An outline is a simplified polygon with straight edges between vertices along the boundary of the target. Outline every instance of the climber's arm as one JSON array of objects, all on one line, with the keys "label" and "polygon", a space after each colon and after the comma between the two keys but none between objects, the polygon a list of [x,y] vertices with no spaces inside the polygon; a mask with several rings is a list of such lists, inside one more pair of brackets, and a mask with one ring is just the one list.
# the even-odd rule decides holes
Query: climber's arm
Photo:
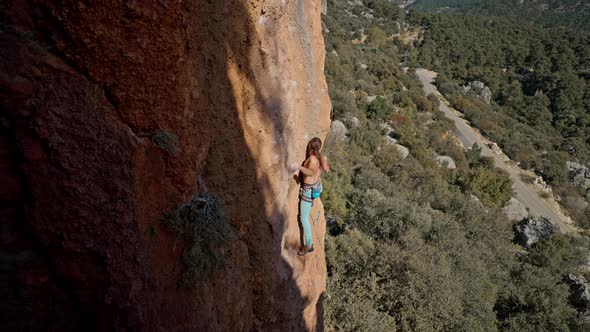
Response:
[{"label": "climber's arm", "polygon": [[313,176],[313,171],[309,168],[303,166],[299,166],[299,169],[304,175],[309,176]]},{"label": "climber's arm", "polygon": [[306,176],[313,176],[315,172],[319,166],[319,161],[315,158],[309,158],[304,162],[304,166],[300,166],[300,171]]},{"label": "climber's arm", "polygon": [[326,156],[322,156],[322,167],[324,171],[328,173],[330,172],[330,168],[327,157]]},{"label": "climber's arm", "polygon": [[305,176],[313,176],[314,173],[313,168],[317,168],[317,160],[309,160],[309,159],[305,161],[303,166],[301,166],[295,163],[291,163],[291,169],[292,171],[296,171],[298,170],[302,172]]}]

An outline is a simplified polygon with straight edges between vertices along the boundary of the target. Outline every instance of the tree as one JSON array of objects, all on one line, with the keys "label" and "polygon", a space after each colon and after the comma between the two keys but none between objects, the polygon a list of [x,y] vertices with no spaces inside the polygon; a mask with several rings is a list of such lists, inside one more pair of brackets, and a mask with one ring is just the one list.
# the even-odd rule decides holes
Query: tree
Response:
[{"label": "tree", "polygon": [[498,102],[499,104],[510,108],[516,111],[520,110],[523,106],[524,102],[523,103],[524,96],[522,90],[522,85],[518,80],[513,80],[513,81],[501,87],[499,93]]},{"label": "tree", "polygon": [[512,181],[509,176],[499,171],[483,167],[479,167],[471,172],[466,188],[472,192],[488,206],[495,208],[503,206],[512,196]]},{"label": "tree", "polygon": [[511,280],[505,289],[501,290],[496,308],[498,315],[500,329],[504,331],[525,332],[550,331],[570,331],[569,327],[575,318],[576,311],[568,302],[569,288],[559,281],[559,275],[552,274],[549,270],[527,264],[523,264],[512,273]]},{"label": "tree", "polygon": [[395,1],[383,0],[369,0],[366,5],[373,10],[375,16],[387,19],[387,20],[396,21],[403,15],[401,10]]},{"label": "tree", "polygon": [[367,41],[371,43],[376,45],[380,45],[384,43],[387,37],[386,33],[381,29],[377,26],[372,26],[368,31],[367,36],[368,34]]},{"label": "tree", "polygon": [[550,127],[552,120],[552,115],[549,109],[550,102],[548,97],[541,92],[535,93],[535,96],[529,97],[525,97],[525,104],[527,105],[517,112],[522,116],[529,125],[534,126],[546,126]]},{"label": "tree", "polygon": [[393,110],[391,103],[387,99],[380,96],[378,96],[367,106],[367,117],[374,119],[384,119],[388,118],[391,114]]}]

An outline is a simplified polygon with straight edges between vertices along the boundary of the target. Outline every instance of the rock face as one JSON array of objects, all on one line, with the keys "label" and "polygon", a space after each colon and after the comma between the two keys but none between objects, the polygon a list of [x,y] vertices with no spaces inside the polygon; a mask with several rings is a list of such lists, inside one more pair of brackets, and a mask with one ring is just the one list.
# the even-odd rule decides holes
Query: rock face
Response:
[{"label": "rock face", "polygon": [[590,311],[590,284],[584,277],[575,275],[570,273],[564,277],[564,281],[569,285],[571,294],[570,299],[571,303],[581,310],[586,311]]},{"label": "rock face", "polygon": [[528,217],[528,212],[526,208],[520,201],[513,197],[506,203],[506,204],[503,208],[503,212],[507,215],[508,219],[512,221],[521,221]]},{"label": "rock face", "polygon": [[473,81],[468,83],[468,85],[464,86],[463,89],[465,93],[472,92],[480,96],[488,105],[491,101],[492,93],[489,87],[486,86],[483,82],[479,81]]},{"label": "rock face", "polygon": [[328,0],[321,0],[321,14],[326,15],[327,15],[328,5]]},{"label": "rock face", "polygon": [[567,161],[566,164],[568,171],[569,175],[569,179],[572,184],[580,187],[586,190],[590,189],[590,169],[582,164],[575,162]]},{"label": "rock face", "polygon": [[[3,2],[0,68],[0,181],[3,264],[3,327],[9,330],[52,330],[213,331],[311,331],[322,328],[321,294],[325,291],[326,273],[323,246],[325,227],[320,201],[313,208],[315,252],[302,258],[296,255],[301,239],[297,220],[298,186],[285,165],[303,160],[307,141],[316,135],[323,139],[329,128],[330,104],[323,72],[324,50],[320,18],[322,0],[299,1],[225,0],[221,1],[99,2],[12,1]],[[224,240],[223,249],[224,263],[212,276],[187,289],[177,287],[186,267],[181,258],[186,242],[158,224],[164,215],[194,195],[208,192],[219,198],[235,236]]]},{"label": "rock face", "polygon": [[550,221],[546,218],[542,217],[533,217],[522,220],[519,224],[514,225],[515,237],[515,242],[525,247],[529,247],[534,244],[550,236],[554,232],[554,228]]}]

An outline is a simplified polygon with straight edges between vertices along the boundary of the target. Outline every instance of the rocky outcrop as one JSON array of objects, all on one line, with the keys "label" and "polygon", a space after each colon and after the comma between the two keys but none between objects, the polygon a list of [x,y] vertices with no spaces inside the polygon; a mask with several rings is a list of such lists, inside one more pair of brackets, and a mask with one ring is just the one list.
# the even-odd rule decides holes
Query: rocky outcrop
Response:
[{"label": "rocky outcrop", "polygon": [[401,0],[400,2],[400,6],[403,8],[409,7],[410,6],[417,1],[415,0]]},{"label": "rocky outcrop", "polygon": [[485,207],[483,203],[481,202],[480,198],[473,194],[470,194],[469,197],[469,202],[475,206],[476,206],[483,209],[486,212],[484,213],[489,213],[489,208]]},{"label": "rocky outcrop", "polygon": [[394,128],[389,124],[387,123],[382,123],[379,125],[381,130],[382,135],[387,136],[393,137],[393,136],[395,132]]},{"label": "rocky outcrop", "polygon": [[340,141],[346,141],[349,135],[349,132],[344,123],[338,120],[334,120],[336,121],[333,121],[332,126],[330,130],[330,134],[337,140]]},{"label": "rocky outcrop", "polygon": [[513,197],[505,204],[503,208],[503,212],[505,213],[509,220],[518,222],[528,217],[528,212],[526,208],[520,201]]},{"label": "rocky outcrop", "polygon": [[471,81],[465,86],[463,86],[463,90],[465,94],[471,92],[477,95],[488,104],[491,102],[492,93],[489,87],[486,86],[483,82],[479,81]]},{"label": "rocky outcrop", "polygon": [[350,126],[355,128],[360,126],[360,120],[357,118],[353,116],[347,116],[345,120],[346,122],[350,124]]},{"label": "rocky outcrop", "polygon": [[410,152],[408,148],[402,145],[398,144],[394,144],[395,148],[396,148],[400,155],[401,160],[407,158]]},{"label": "rocky outcrop", "polygon": [[570,183],[576,186],[578,186],[586,190],[590,189],[590,169],[586,166],[576,162],[568,161],[567,160],[566,164],[568,171]]},{"label": "rocky outcrop", "polygon": [[405,159],[410,153],[409,149],[405,146],[398,144],[398,140],[394,138],[395,134],[395,130],[390,125],[386,123],[383,123],[379,125],[384,139],[387,144],[392,145],[394,146],[399,153],[401,160]]},{"label": "rocky outcrop", "polygon": [[[301,235],[297,221],[298,185],[286,168],[287,162],[303,160],[307,141],[316,135],[324,139],[329,127],[330,105],[323,73],[324,51],[320,18],[321,1],[254,1],[66,2],[12,0],[3,3],[0,68],[0,172],[0,215],[2,219],[2,280],[4,300],[0,309],[7,315],[2,326],[9,330],[52,330],[215,331],[311,331],[322,328],[321,294],[325,291],[326,271],[323,250],[325,227],[320,201],[313,208],[315,252],[302,258],[297,255]],[[187,266],[182,259],[183,249],[191,243],[159,225],[164,215],[195,195],[207,192],[218,198],[234,236],[223,238],[220,252],[224,260],[211,275],[185,289],[178,286]]]},{"label": "rocky outcrop", "polygon": [[449,169],[456,169],[456,166],[454,161],[451,157],[447,156],[437,156],[436,159],[437,163],[441,166],[444,166]]},{"label": "rocky outcrop", "polygon": [[570,273],[564,276],[564,281],[569,285],[570,289],[570,302],[579,309],[583,311],[590,311],[590,284],[584,277],[575,275]]},{"label": "rocky outcrop", "polygon": [[399,154],[400,160],[402,160],[408,157],[410,153],[409,149],[405,146],[398,144],[398,141],[394,138],[388,135],[383,136],[383,137],[386,144],[392,145],[395,147]]},{"label": "rocky outcrop", "polygon": [[384,136],[383,136],[386,142],[386,143],[395,145],[396,144],[398,143],[398,140],[388,135]]},{"label": "rocky outcrop", "polygon": [[525,247],[529,247],[538,242],[550,236],[554,233],[554,228],[551,222],[547,218],[543,217],[531,217],[521,221],[520,223],[514,225],[515,237],[515,242]]}]

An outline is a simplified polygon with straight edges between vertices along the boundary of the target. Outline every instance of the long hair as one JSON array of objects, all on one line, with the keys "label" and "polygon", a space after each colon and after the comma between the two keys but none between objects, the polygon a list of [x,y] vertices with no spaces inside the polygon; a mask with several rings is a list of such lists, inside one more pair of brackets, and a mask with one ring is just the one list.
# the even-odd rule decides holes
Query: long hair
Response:
[{"label": "long hair", "polygon": [[307,159],[311,155],[311,151],[317,157],[320,163],[320,165],[322,169],[324,168],[322,155],[321,154],[322,142],[320,138],[316,137],[314,137],[308,142],[307,151]]}]

